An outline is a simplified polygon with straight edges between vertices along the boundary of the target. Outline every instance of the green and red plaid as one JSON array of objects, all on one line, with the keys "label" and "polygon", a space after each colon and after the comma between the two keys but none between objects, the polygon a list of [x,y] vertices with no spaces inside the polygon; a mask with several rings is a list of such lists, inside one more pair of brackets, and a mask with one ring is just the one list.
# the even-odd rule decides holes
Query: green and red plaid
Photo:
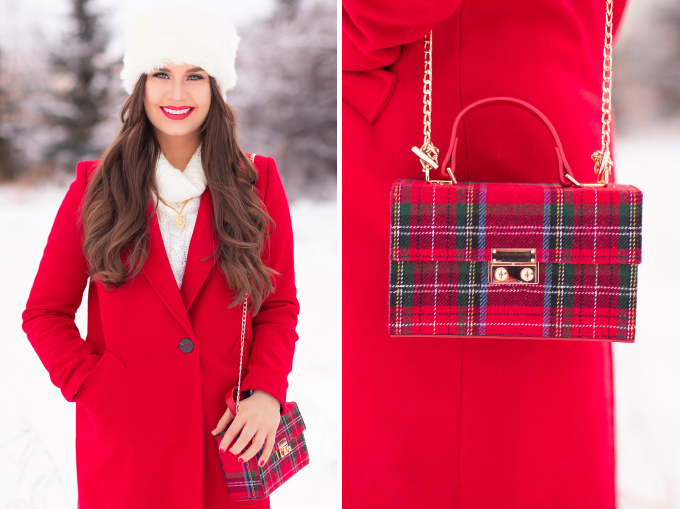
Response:
[{"label": "green and red plaid", "polygon": [[[528,184],[462,183],[455,185],[433,185],[420,180],[402,179],[394,182],[391,192],[390,309],[389,331],[392,336],[413,335],[493,336],[634,341],[637,288],[637,266],[640,262],[642,194],[636,187],[612,184],[604,188],[565,188],[557,184]],[[539,270],[539,284],[489,284],[488,263],[491,259],[491,250],[500,248],[535,249]]]},{"label": "green and red plaid", "polygon": [[[276,434],[274,449],[267,462],[261,468],[258,464],[262,451],[258,452],[253,458],[241,464],[237,463],[228,450],[220,454],[224,473],[231,499],[237,501],[260,499],[268,497],[273,491],[300,469],[309,464],[309,455],[304,435],[306,427],[296,402],[287,402],[287,410],[281,417],[281,421]],[[286,455],[280,458],[277,453],[279,441],[286,440],[292,450]],[[216,435],[218,447],[225,432]]]}]

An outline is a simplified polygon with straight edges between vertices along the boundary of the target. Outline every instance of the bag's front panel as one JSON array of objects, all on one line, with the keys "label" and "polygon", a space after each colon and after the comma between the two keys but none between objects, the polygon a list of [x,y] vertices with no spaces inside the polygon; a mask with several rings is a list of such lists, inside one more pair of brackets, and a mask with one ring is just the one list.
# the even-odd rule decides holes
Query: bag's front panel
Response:
[{"label": "bag's front panel", "polygon": [[[391,193],[390,304],[389,331],[391,335],[445,335],[591,339],[617,341],[634,341],[637,270],[641,255],[641,192],[633,186],[611,185],[606,188],[565,188],[557,184],[520,184],[462,183],[455,185],[435,185],[415,179],[400,179],[393,184]],[[503,249],[519,250],[530,256],[531,262],[537,264],[538,283],[490,283],[489,262],[501,257]]]},{"label": "bag's front panel", "polygon": [[565,188],[556,184],[509,184],[463,183],[456,185],[434,185],[414,179],[396,180],[392,188],[391,255],[392,260],[429,261],[488,261],[493,248],[536,248],[537,261],[545,263],[621,264],[640,264],[642,193],[633,186],[612,185],[607,188]]},{"label": "bag's front panel", "polygon": [[391,335],[446,335],[605,339],[615,341],[630,341],[634,339],[637,277],[637,265],[545,264],[540,265],[539,283],[534,285],[514,284],[503,285],[489,283],[488,263],[482,262],[400,262],[392,261],[390,276],[390,312],[389,331]]},{"label": "bag's front panel", "polygon": [[[306,428],[297,404],[293,402],[287,402],[291,409],[281,416],[281,422],[277,430],[274,448],[269,461],[262,467],[258,466],[267,493],[271,493],[291,476],[309,463],[309,455],[303,432]],[[286,454],[278,455],[279,444],[285,442]]]},{"label": "bag's front panel", "polygon": [[272,453],[272,459],[264,467],[260,467],[260,474],[263,481],[266,493],[270,494],[272,492],[303,467],[309,464],[309,456],[305,439],[302,433],[297,436],[289,440],[288,444],[291,448],[291,452],[280,458],[274,453]]}]

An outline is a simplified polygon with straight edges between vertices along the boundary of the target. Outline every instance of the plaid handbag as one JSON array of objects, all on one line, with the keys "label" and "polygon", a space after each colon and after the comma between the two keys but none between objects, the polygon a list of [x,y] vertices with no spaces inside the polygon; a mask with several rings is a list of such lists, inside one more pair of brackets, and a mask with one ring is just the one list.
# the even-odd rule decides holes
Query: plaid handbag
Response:
[{"label": "plaid handbag", "polygon": [[[306,427],[297,404],[293,402],[287,402],[277,430],[274,449],[265,465],[261,467],[258,464],[262,451],[258,452],[254,457],[243,463],[239,463],[237,457],[227,449],[219,453],[230,497],[234,501],[256,500],[265,498],[302,468],[309,464],[309,456],[304,434]],[[247,301],[247,294],[244,300],[241,339],[241,357],[238,386],[230,391],[226,399],[228,407],[234,416],[237,414],[240,398],[241,373],[245,332]],[[227,430],[215,435],[218,449]],[[240,437],[240,433],[234,438],[234,442]]]},{"label": "plaid handbag", "polygon": [[[430,141],[431,67],[431,33],[425,37],[425,143],[412,149],[421,159],[426,180],[397,179],[391,187],[391,216],[389,298],[389,332],[392,337],[483,337],[588,340],[634,342],[638,267],[641,260],[642,193],[637,187],[608,183],[612,165],[609,147],[609,97],[603,101],[603,149],[593,154],[598,184],[581,184],[575,179],[566,160],[557,132],[544,114],[530,104],[511,97],[491,97],[468,105],[455,119],[449,148],[441,167],[437,162],[438,151]],[[457,127],[465,115],[477,109],[500,104],[519,107],[540,119],[555,140],[559,182],[546,184],[457,182],[455,178]],[[611,95],[607,75],[611,68],[611,39],[605,39],[605,93]],[[429,171],[439,168],[445,180],[430,180]],[[611,22],[611,0],[607,0],[607,19]]]}]

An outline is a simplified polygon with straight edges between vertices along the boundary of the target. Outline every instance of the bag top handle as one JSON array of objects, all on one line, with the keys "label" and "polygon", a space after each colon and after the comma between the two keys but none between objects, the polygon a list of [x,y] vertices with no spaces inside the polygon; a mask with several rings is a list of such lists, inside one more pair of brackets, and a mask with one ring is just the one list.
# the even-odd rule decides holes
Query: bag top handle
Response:
[{"label": "bag top handle", "polygon": [[[605,19],[605,31],[603,51],[602,120],[602,148],[592,153],[591,158],[595,163],[594,171],[597,175],[597,183],[593,184],[577,182],[567,162],[555,130],[546,117],[538,110],[526,102],[508,97],[495,97],[487,98],[472,104],[461,111],[454,124],[452,139],[444,163],[440,167],[437,161],[439,151],[431,141],[432,71],[432,29],[424,35],[424,51],[425,61],[423,85],[424,142],[421,148],[415,146],[411,149],[420,158],[428,183],[457,183],[454,175],[455,167],[455,152],[457,145],[456,131],[459,118],[470,110],[492,103],[509,104],[522,107],[542,120],[551,132],[555,140],[560,182],[566,186],[573,184],[579,187],[607,187],[613,167],[610,146],[611,101],[613,30],[613,0],[606,0]],[[429,171],[439,168],[444,178],[450,177],[452,181],[430,181]],[[447,166],[451,157],[453,171]]]},{"label": "bag top handle", "polygon": [[558,161],[558,175],[560,183],[564,186],[569,186],[573,183],[564,175],[574,176],[569,166],[564,153],[563,148],[556,130],[547,117],[539,110],[529,103],[522,100],[510,97],[490,97],[475,102],[469,105],[459,112],[453,124],[451,139],[447,153],[442,163],[439,168],[443,177],[447,179],[447,170],[450,166],[451,174],[455,176],[457,140],[458,142],[457,131],[458,127],[463,118],[469,113],[475,110],[492,105],[508,105],[520,108],[530,113],[540,120],[551,134],[555,143],[555,149]]}]

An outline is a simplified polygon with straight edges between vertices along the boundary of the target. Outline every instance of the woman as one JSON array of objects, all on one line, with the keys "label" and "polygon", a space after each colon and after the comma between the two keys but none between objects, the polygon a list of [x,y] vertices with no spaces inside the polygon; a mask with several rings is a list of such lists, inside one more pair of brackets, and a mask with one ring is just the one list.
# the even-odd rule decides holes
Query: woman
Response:
[{"label": "woman", "polygon": [[[532,103],[550,119],[559,134],[571,168],[580,182],[595,182],[591,153],[600,147],[602,78],[605,0],[436,0],[429,2],[402,2],[343,0],[343,296],[343,503],[354,509],[379,507],[402,508],[612,508],[615,504],[614,446],[611,347],[608,343],[534,340],[389,338],[389,278],[390,187],[396,178],[425,179],[420,162],[410,149],[423,143],[423,37],[432,29],[433,68],[432,103],[432,139],[442,158],[449,143],[453,121],[462,108],[485,97],[510,96]],[[555,152],[543,125],[524,111],[509,106],[485,107],[466,118],[459,131],[457,179],[496,182],[555,182]],[[614,0],[614,30],[618,27],[625,1]]]},{"label": "woman", "polygon": [[[122,508],[213,509],[236,506],[229,498],[215,435],[227,429],[221,447],[245,461],[262,449],[261,465],[268,460],[286,399],[287,377],[291,370],[299,309],[294,278],[292,229],[287,199],[273,158],[246,155],[237,144],[235,114],[224,98],[236,80],[234,62],[238,38],[232,26],[219,15],[183,4],[166,4],[138,14],[127,41],[123,82],[130,95],[120,112],[123,126],[100,160],[80,162],[56,218],[23,315],[23,328],[50,376],[67,401],[76,401],[76,450],[80,509]],[[248,297],[240,408],[235,418],[227,408],[226,398],[239,379],[243,300]],[[84,342],[73,321],[89,277],[88,334]],[[251,507],[269,508],[269,499],[251,502]]]}]

